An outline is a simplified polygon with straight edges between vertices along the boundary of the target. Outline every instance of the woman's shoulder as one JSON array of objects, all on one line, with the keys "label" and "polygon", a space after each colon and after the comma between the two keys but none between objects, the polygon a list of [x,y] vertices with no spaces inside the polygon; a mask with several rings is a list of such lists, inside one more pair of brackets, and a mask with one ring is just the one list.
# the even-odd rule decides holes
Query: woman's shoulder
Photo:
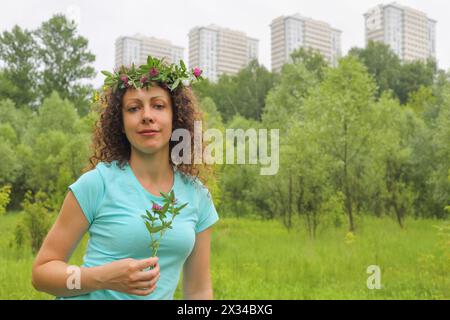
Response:
[{"label": "woman's shoulder", "polygon": [[[185,181],[184,184],[187,188],[187,194],[185,195],[190,203],[195,207],[197,212],[198,218],[195,228],[195,232],[198,233],[204,230],[212,225],[219,220],[218,214],[215,207],[211,194],[207,187],[202,182],[199,178],[185,175],[184,178]],[[182,173],[179,174],[183,175]]]},{"label": "woman's shoulder", "polygon": [[120,176],[123,169],[121,169],[117,161],[110,162],[98,162],[95,167],[82,173],[77,180],[79,183],[88,184],[106,185],[112,181],[116,180]]},{"label": "woman's shoulder", "polygon": [[72,186],[75,185],[80,185],[84,187],[85,188],[88,186],[99,186],[101,183],[103,186],[103,176],[100,171],[98,165],[97,166],[81,173],[73,184]]},{"label": "woman's shoulder", "polygon": [[205,198],[210,198],[211,196],[209,191],[206,185],[203,184],[201,180],[197,177],[192,176],[185,174],[180,171],[177,171],[178,175],[179,173],[181,183],[184,190],[189,194],[191,198],[196,198],[200,201],[205,200]]},{"label": "woman's shoulder", "polygon": [[188,174],[183,173],[182,171],[176,170],[176,174],[178,174],[179,178],[179,179],[184,187],[190,189],[195,189],[206,188],[203,184],[198,177],[195,177]]},{"label": "woman's shoulder", "polygon": [[97,164],[94,169],[104,176],[122,172],[125,170],[126,163],[122,164],[121,165],[119,161],[115,160],[114,160],[110,162],[102,161],[98,163]]}]

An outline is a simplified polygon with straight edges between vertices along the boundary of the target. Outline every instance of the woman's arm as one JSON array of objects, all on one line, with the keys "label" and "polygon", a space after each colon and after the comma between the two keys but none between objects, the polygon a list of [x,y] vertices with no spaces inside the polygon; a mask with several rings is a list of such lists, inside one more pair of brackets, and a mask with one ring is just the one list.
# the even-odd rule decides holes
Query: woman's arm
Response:
[{"label": "woman's arm", "polygon": [[210,274],[210,247],[212,226],[205,230],[196,234],[196,239],[194,248],[184,265],[183,278],[183,294],[185,300],[213,300],[213,292]]},{"label": "woman's arm", "polygon": [[67,287],[67,280],[70,275],[67,262],[81,239],[88,228],[89,224],[72,192],[70,190],[65,198],[60,212],[54,224],[47,235],[41,247],[33,265],[32,274],[32,283],[35,289],[49,293],[58,296],[70,296],[84,294],[99,289],[98,277],[96,268],[81,268],[81,289],[72,290]]},{"label": "woman's arm", "polygon": [[[63,203],[59,216],[46,237],[34,262],[32,273],[32,284],[36,290],[43,291],[56,296],[64,297],[82,295],[96,290],[109,289],[136,295],[148,295],[156,289],[156,283],[159,278],[159,268],[156,264],[158,257],[140,260],[130,259],[123,259],[101,266],[89,268],[80,268],[80,284],[79,288],[67,284],[69,277],[76,275],[67,263],[74,250],[89,226],[88,222],[73,193],[69,191]],[[151,266],[157,266],[152,271],[141,271]]]}]

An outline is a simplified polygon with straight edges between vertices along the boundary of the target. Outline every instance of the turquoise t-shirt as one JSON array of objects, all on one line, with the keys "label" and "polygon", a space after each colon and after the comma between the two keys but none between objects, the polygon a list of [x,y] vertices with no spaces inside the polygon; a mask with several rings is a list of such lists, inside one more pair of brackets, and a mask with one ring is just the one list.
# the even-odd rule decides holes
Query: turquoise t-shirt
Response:
[{"label": "turquoise t-shirt", "polygon": [[[139,182],[128,163],[121,169],[116,160],[109,164],[101,161],[96,168],[81,175],[76,182],[69,186],[80,206],[90,225],[88,231],[90,236],[82,267],[91,267],[103,265],[118,260],[127,258],[142,259],[148,258],[152,255],[150,245],[151,239],[141,215],[145,215],[145,210],[150,210],[152,206],[152,201],[162,205],[162,197],[157,197],[146,190]],[[156,290],[147,296],[137,296],[111,290],[98,290],[87,294],[71,297],[59,297],[56,299],[141,299],[145,300],[162,299],[166,300],[172,299],[178,284],[183,265],[193,249],[195,241],[196,234],[213,225],[219,218],[208,189],[203,186],[199,180],[188,177],[175,169],[173,190],[179,205],[189,203],[173,220],[172,229],[167,229],[162,238],[157,254],[159,258],[160,274]],[[154,239],[160,236],[153,235]]]}]

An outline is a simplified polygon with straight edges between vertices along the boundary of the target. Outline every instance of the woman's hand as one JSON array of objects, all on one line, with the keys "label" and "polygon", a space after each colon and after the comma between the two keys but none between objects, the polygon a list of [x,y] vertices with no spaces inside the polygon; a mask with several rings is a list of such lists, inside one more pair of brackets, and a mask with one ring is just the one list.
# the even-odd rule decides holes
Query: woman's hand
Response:
[{"label": "woman's hand", "polygon": [[[144,296],[153,292],[156,288],[156,283],[160,276],[160,271],[159,266],[157,263],[159,257],[152,257],[147,259],[139,260],[129,258],[120,260],[101,266],[98,271],[101,285],[100,284],[101,289],[113,290],[135,295]],[[148,271],[143,270],[153,266],[155,267]]]}]

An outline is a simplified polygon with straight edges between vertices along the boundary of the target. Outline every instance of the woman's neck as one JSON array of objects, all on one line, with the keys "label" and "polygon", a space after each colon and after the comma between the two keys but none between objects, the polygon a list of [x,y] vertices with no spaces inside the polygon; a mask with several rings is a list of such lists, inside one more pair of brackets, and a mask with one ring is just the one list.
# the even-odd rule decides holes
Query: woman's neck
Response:
[{"label": "woman's neck", "polygon": [[169,162],[168,154],[168,150],[161,150],[153,154],[145,154],[133,148],[132,147],[131,155],[129,160],[129,164],[133,171],[136,176],[145,184],[149,184],[157,186],[162,186],[166,184],[171,182],[173,177],[173,169]]}]

